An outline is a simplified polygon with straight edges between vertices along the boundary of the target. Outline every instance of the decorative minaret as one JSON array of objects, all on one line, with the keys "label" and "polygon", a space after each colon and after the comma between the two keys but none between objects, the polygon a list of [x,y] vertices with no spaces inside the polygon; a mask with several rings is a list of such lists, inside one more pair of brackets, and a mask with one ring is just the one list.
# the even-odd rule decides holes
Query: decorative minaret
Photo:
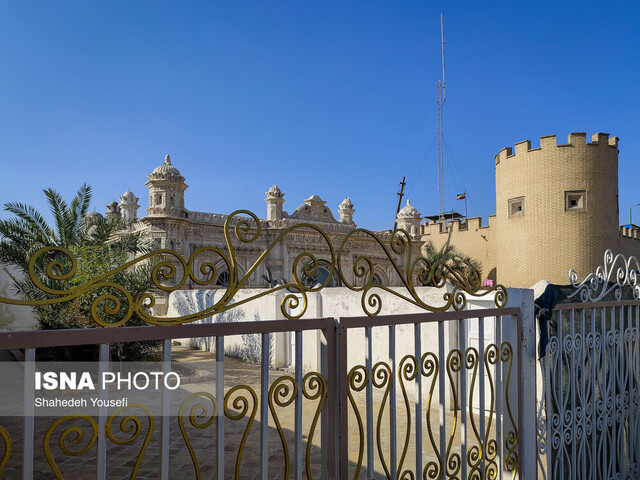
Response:
[{"label": "decorative minaret", "polygon": [[338,208],[338,212],[340,217],[339,221],[344,224],[351,225],[355,225],[353,221],[353,214],[355,211],[353,207],[353,204],[348,196],[343,201]]},{"label": "decorative minaret", "polygon": [[266,193],[266,197],[265,201],[267,204],[267,220],[281,220],[283,217],[283,211],[284,195],[278,187],[277,185],[273,185]]},{"label": "decorative minaret", "polygon": [[396,218],[397,222],[398,228],[406,230],[411,236],[416,236],[420,234],[420,230],[421,214],[415,207],[411,205],[409,200],[407,200],[407,205],[401,209]]},{"label": "decorative minaret", "polygon": [[117,202],[113,201],[106,205],[106,215],[107,219],[117,218],[121,216],[120,210]]},{"label": "decorative minaret", "polygon": [[188,215],[184,205],[184,192],[188,187],[184,182],[185,178],[180,173],[178,169],[171,164],[170,156],[167,153],[164,163],[156,168],[149,176],[146,185],[149,190],[149,207],[147,210],[149,216],[171,216],[184,218]]},{"label": "decorative minaret", "polygon": [[124,219],[128,221],[133,221],[137,219],[137,213],[139,206],[138,204],[139,198],[134,195],[129,189],[120,198],[120,203],[119,205],[121,214]]}]

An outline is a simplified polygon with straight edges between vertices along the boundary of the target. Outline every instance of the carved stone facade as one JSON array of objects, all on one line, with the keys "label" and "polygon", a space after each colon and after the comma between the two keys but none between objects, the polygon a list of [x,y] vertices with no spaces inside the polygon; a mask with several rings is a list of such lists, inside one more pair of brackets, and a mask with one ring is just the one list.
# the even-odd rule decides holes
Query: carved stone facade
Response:
[{"label": "carved stone facade", "polygon": [[[322,283],[327,279],[331,257],[328,241],[336,254],[346,235],[357,227],[354,221],[354,205],[348,197],[337,207],[338,218],[318,195],[310,196],[290,214],[283,210],[284,194],[275,184],[266,193],[266,219],[260,219],[262,233],[256,241],[244,244],[231,234],[241,276],[245,274],[265,250],[272,244],[285,229],[302,224],[317,226],[326,236],[313,229],[295,229],[283,237],[253,273],[244,287],[264,287],[293,281],[292,274],[296,258],[301,258],[298,270],[311,259],[303,254],[313,254],[318,261],[319,269],[314,275],[301,278],[308,284]],[[164,163],[153,170],[146,183],[149,193],[149,207],[146,215],[133,224],[133,230],[147,232],[153,239],[156,248],[173,250],[187,258],[200,248],[211,247],[227,252],[223,227],[229,215],[192,211],[185,207],[184,191],[188,188],[184,179],[167,154]],[[356,278],[353,266],[360,256],[367,256],[375,263],[374,282],[392,286],[399,285],[401,281],[387,255],[374,238],[365,234],[354,234],[345,245],[339,267],[353,285],[363,284],[364,280]],[[209,262],[215,266],[216,274],[213,284],[222,287],[228,280],[227,267],[222,257],[212,252],[204,252],[197,256],[194,270],[199,272],[199,266]],[[121,203],[108,206],[110,214],[121,214],[131,219],[137,218],[137,197],[128,190],[121,198]],[[412,235],[419,232],[420,214],[411,206],[412,211],[398,220],[409,222]],[[399,268],[405,268],[406,256],[396,255],[389,249],[390,231],[375,233],[386,245]],[[329,285],[340,286],[340,278],[335,274]],[[201,288],[195,281],[186,283],[185,288]],[[413,258],[419,254],[420,241],[414,248]]]}]

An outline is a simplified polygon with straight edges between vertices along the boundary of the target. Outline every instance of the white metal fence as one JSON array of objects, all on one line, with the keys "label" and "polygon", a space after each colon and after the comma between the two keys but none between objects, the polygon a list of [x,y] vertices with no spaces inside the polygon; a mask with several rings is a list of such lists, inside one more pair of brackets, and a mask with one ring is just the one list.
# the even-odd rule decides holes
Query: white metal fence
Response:
[{"label": "white metal fence", "polygon": [[[2,478],[32,479],[54,474],[56,478],[73,478],[80,470],[98,479],[116,476],[111,459],[114,454],[130,468],[126,478],[172,478],[175,472],[188,478],[443,478],[526,478],[533,419],[530,375],[533,358],[521,342],[532,330],[532,316],[527,314],[529,326],[523,324],[523,299],[517,307],[454,312],[333,319],[286,320],[173,326],[0,333],[0,350],[21,349],[25,351],[24,391],[22,399],[28,410],[20,421],[1,421],[5,451],[1,458]],[[216,381],[210,392],[204,388],[189,398],[199,398],[196,406],[184,404],[179,414],[167,411],[170,393],[164,392],[156,412],[151,406],[137,405],[110,415],[51,418],[33,417],[34,360],[38,348],[59,345],[100,344],[100,369],[109,370],[108,344],[137,340],[162,340],[164,370],[170,370],[173,338],[215,337]],[[224,351],[225,337],[252,334],[260,335],[263,355],[257,385],[230,379]],[[290,332],[295,336],[295,371],[289,372],[270,370],[269,351],[273,336]],[[318,371],[302,371],[302,349],[316,347],[321,355]],[[367,354],[360,359],[349,346],[363,334]],[[310,344],[303,332],[317,331],[319,346]],[[388,348],[380,350],[374,336],[386,334]],[[198,449],[200,436],[211,436],[207,449]],[[405,336],[395,335],[402,329],[414,332],[408,345]],[[424,348],[438,335],[438,351]],[[493,340],[485,341],[484,331],[492,330]],[[479,335],[469,340],[470,324]],[[181,466],[187,453],[190,464]]]}]

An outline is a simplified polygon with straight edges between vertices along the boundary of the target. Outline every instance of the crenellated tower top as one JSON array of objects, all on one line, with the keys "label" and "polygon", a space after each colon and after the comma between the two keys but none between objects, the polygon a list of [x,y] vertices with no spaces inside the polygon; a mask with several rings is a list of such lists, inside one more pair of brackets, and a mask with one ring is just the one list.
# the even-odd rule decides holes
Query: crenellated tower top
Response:
[{"label": "crenellated tower top", "polygon": [[529,139],[516,143],[513,148],[503,148],[495,157],[496,191],[497,246],[499,253],[497,260],[497,271],[500,282],[516,287],[528,288],[542,278],[558,284],[565,282],[570,267],[582,272],[593,272],[601,261],[602,251],[618,248],[618,138],[596,132],[588,143],[586,132],[569,133],[566,144],[558,144],[555,135],[540,137],[540,147],[532,148]]},{"label": "crenellated tower top", "polygon": [[554,148],[559,149],[569,147],[569,148],[592,147],[618,148],[618,136],[610,137],[609,134],[599,132],[592,135],[592,141],[588,143],[586,139],[586,132],[573,132],[568,134],[568,139],[566,144],[558,144],[556,135],[551,135],[540,137],[540,147],[531,149],[531,141],[527,140],[522,141],[515,144],[514,148],[506,147],[499,151],[495,156],[495,161],[496,165],[502,161],[519,154]]}]

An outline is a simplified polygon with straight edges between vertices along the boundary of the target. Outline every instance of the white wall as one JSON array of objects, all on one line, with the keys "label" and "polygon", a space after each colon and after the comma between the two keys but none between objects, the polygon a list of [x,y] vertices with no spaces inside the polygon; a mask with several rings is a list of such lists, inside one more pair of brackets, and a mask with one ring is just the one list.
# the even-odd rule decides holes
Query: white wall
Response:
[{"label": "white wall", "polygon": [[[302,318],[290,322],[303,322],[307,319],[330,317],[366,317],[361,304],[363,294],[344,288],[326,288],[319,292],[309,293],[307,309]],[[249,302],[239,307],[200,322],[240,321],[285,319],[279,305],[287,293],[280,291]],[[189,310],[197,311],[213,305],[222,294],[223,290],[211,291],[185,291],[173,292],[169,299],[168,316],[185,315]],[[303,335],[303,370],[321,370],[321,347],[323,340],[321,331],[306,331]],[[348,370],[357,365],[364,365],[366,361],[367,345],[364,328],[355,328],[348,331]],[[397,296],[377,289],[383,305],[380,315],[419,313],[430,313]],[[414,325],[396,326],[396,357],[398,365],[405,355],[413,355],[415,351]],[[380,361],[389,362],[389,326],[373,327],[372,365]],[[273,365],[279,367],[289,367],[293,357],[290,334],[280,333],[275,336]],[[421,349],[422,353],[430,351],[438,355],[440,337],[437,322],[421,324]],[[444,350],[447,355],[450,350],[464,346],[458,339],[458,321],[444,322]],[[418,287],[416,292],[422,300],[431,305],[444,305],[443,294],[452,289],[438,289],[430,287]],[[228,337],[225,341],[225,351],[233,356],[249,354],[248,349],[256,347],[244,345],[242,338]],[[495,309],[494,294],[485,297],[468,297],[467,310]],[[508,339],[515,347],[517,343],[515,322],[504,321],[503,339]],[[477,325],[477,320],[467,320],[465,329],[466,341],[465,346],[478,345],[477,335],[473,338],[473,325]],[[526,290],[509,289],[509,306],[521,306]],[[486,319],[485,324],[485,346],[494,341],[495,320]],[[235,298],[236,302],[262,293],[265,289],[243,289],[238,292]],[[212,343],[201,340],[191,340],[202,348],[212,349]],[[426,394],[430,384],[425,381],[423,387]],[[406,291],[396,287],[397,292],[406,295]],[[208,295],[207,301],[202,304],[202,298]],[[200,296],[200,303],[192,300]],[[441,367],[447,359],[440,359]],[[437,388],[434,402],[438,401]],[[409,385],[408,391],[412,391],[413,385]]]},{"label": "white wall", "polygon": [[[12,305],[0,302],[0,331],[12,331],[31,330],[35,328],[38,323],[33,314],[31,307]],[[14,290],[12,280],[7,272],[7,268],[11,274],[15,276],[19,276],[19,272],[15,269],[11,267],[0,267],[0,297],[14,299],[18,298]]]}]

